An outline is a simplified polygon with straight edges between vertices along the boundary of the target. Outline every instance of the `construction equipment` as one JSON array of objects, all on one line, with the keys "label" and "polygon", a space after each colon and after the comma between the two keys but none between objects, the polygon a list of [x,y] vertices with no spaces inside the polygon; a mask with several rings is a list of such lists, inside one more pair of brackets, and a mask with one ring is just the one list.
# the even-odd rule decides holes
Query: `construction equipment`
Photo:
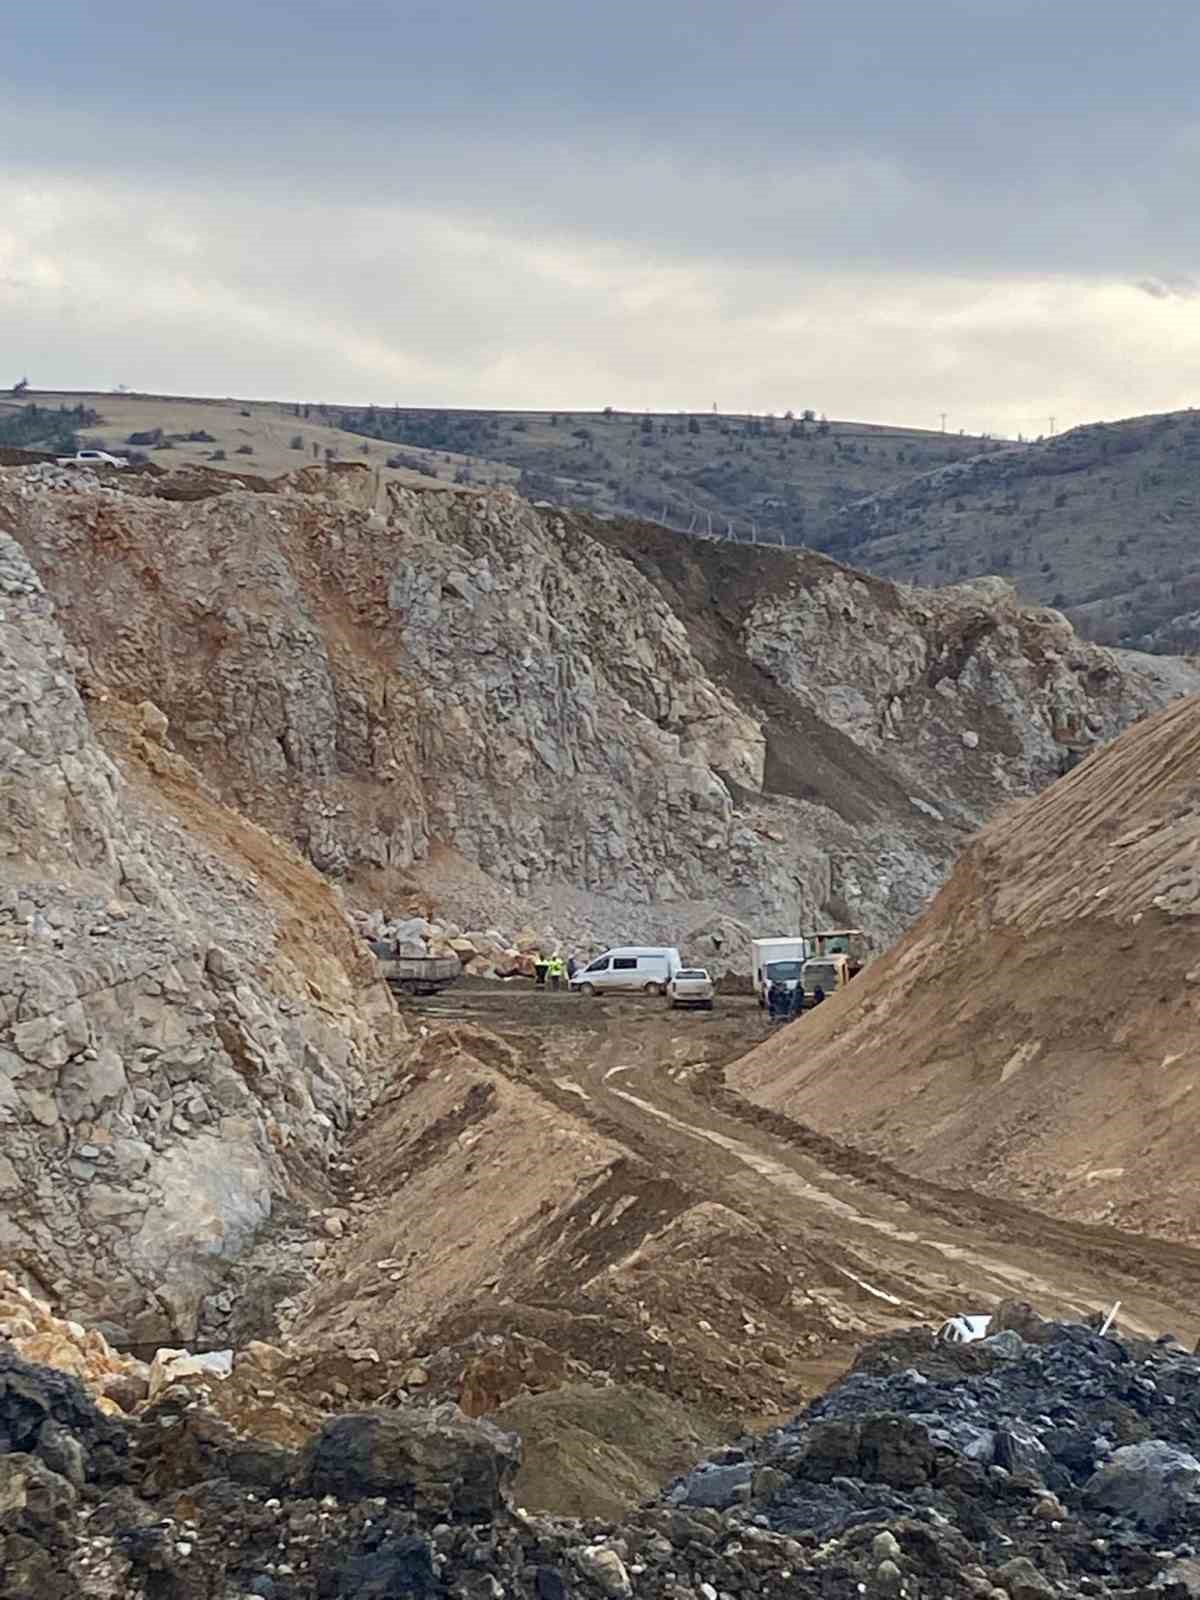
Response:
[{"label": "construction equipment", "polygon": [[801,971],[800,983],[802,990],[802,1009],[810,1009],[818,1003],[818,989],[822,998],[827,998],[846,986],[850,980],[849,961],[844,953],[838,952],[827,956],[813,957],[804,962]]},{"label": "construction equipment", "polygon": [[813,932],[804,937],[812,953],[801,967],[802,1009],[810,1009],[818,1003],[818,989],[822,998],[826,998],[842,989],[861,972],[869,957],[866,933],[859,929],[838,929]]},{"label": "construction equipment", "polygon": [[805,936],[811,954],[815,959],[840,955],[845,957],[848,969],[847,977],[852,978],[862,971],[870,956],[867,933],[860,929],[836,929],[810,933]]}]

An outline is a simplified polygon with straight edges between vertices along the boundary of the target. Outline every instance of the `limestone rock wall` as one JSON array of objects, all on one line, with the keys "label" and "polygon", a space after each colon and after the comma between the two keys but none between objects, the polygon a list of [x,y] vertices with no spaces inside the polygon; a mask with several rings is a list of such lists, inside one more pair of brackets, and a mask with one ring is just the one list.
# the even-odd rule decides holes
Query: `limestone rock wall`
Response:
[{"label": "limestone rock wall", "polygon": [[982,826],[1005,800],[1034,793],[1060,775],[1067,752],[1085,753],[1163,703],[1173,693],[1200,690],[1200,672],[1185,663],[1111,651],[1080,640],[1063,614],[1049,608],[1022,606],[1006,580],[986,578],[937,590],[916,590],[884,583],[826,561],[812,562],[804,579],[758,599],[744,616],[743,639],[747,655],[828,723],[888,763],[934,801],[939,811],[972,827]]},{"label": "limestone rock wall", "polygon": [[660,531],[657,569],[638,530],[619,547],[604,526],[532,507],[508,492],[449,494],[390,488],[386,512],[357,504],[339,482],[291,481],[274,494],[231,491],[173,504],[115,487],[58,486],[18,471],[0,474],[0,506],[56,598],[85,683],[162,706],[173,746],[202,769],[229,802],[287,837],[369,908],[440,914],[466,926],[530,924],[573,945],[684,937],[688,930],[729,915],[763,935],[848,917],[888,942],[924,907],[972,829],[1008,799],[1033,793],[1057,774],[1067,750],[1103,738],[1200,678],[1180,663],[1169,683],[1114,653],[1083,645],[1055,612],[1022,610],[998,579],[938,592],[907,591],[814,556],[717,547]]},{"label": "limestone rock wall", "polygon": [[[149,782],[129,782],[93,732],[49,598],[17,543],[0,534],[0,1256],[73,1315],[113,1319],[134,1339],[191,1334],[201,1305],[282,1201],[294,1206],[322,1194],[325,1169],[395,1027],[391,1010],[328,888],[268,835],[226,816],[223,847],[190,828]],[[270,873],[273,861],[307,888],[318,957],[299,957],[286,925],[298,908],[264,887],[234,841],[240,828]],[[177,760],[173,780],[200,782]],[[213,797],[201,803],[214,816],[223,810]]]}]

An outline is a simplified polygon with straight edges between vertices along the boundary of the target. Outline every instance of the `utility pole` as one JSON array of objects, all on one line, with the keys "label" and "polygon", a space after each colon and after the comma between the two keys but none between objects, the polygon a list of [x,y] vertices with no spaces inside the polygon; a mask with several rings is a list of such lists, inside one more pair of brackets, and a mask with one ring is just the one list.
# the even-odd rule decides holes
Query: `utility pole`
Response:
[{"label": "utility pole", "polygon": [[1049,432],[1052,437],[1055,432],[1055,428],[1056,418],[1052,414],[1049,418]]},{"label": "utility pole", "polygon": [[943,434],[946,432],[947,414],[945,411],[940,414],[941,420],[941,431]]}]

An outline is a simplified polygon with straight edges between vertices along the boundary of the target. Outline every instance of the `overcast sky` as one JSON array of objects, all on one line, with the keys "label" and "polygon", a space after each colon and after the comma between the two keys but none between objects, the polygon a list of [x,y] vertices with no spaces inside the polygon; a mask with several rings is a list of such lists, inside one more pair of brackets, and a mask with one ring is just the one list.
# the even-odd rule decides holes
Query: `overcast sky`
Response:
[{"label": "overcast sky", "polygon": [[27,373],[35,385],[431,405],[819,411],[868,420],[1013,433],[1187,405],[1200,398],[1200,11],[1194,0],[857,0],[853,6],[797,0],[256,0],[60,0],[50,9],[6,7],[0,63],[0,385]]}]

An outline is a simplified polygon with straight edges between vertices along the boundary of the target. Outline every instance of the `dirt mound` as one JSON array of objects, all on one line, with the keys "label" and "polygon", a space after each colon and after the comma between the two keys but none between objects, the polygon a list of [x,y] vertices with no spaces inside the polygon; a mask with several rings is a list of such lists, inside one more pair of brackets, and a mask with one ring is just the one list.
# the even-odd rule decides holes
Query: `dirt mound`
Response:
[{"label": "dirt mound", "polygon": [[980,836],[930,909],[906,937],[847,990],[746,1057],[730,1077],[736,1089],[829,1135],[846,1136],[928,1179],[1019,1198],[1064,1215],[1190,1239],[1198,1233],[1193,1194],[1200,1169],[1190,1118],[1200,1060],[1194,1047],[1200,1002],[1200,783],[1200,699],[1191,698],[1138,725],[1033,802],[1014,809]]},{"label": "dirt mound", "polygon": [[329,1247],[312,1288],[295,1305],[292,1324],[316,1345],[368,1347],[400,1374],[401,1385],[448,1396],[478,1415],[523,1393],[556,1389],[568,1381],[639,1385],[732,1422],[781,1410],[795,1389],[786,1369],[797,1354],[843,1332],[827,1309],[800,1292],[808,1264],[800,1252],[759,1223],[641,1158],[619,1130],[590,1115],[533,1047],[470,1025],[430,1029],[353,1144],[354,1192],[365,1193],[344,1239]]},{"label": "dirt mound", "polygon": [[639,1385],[601,1387],[573,1384],[537,1395],[522,1395],[499,1408],[493,1419],[500,1428],[520,1434],[524,1445],[522,1464],[513,1487],[518,1504],[560,1516],[617,1518],[631,1506],[655,1494],[664,1482],[684,1469],[720,1440],[726,1430],[714,1421],[707,1425],[697,1412]]}]

